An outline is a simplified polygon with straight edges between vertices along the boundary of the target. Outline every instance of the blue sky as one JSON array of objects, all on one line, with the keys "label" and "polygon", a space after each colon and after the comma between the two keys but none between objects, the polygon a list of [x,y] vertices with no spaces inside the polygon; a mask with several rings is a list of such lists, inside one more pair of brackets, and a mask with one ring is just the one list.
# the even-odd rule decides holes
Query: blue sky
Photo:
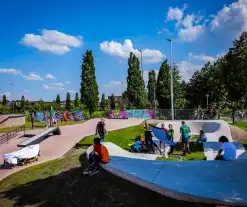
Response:
[{"label": "blue sky", "polygon": [[[122,86],[120,82],[125,80],[127,76],[127,58],[130,51],[140,55],[139,49],[143,50],[143,65],[145,82],[147,80],[148,69],[159,69],[161,63],[164,59],[169,58],[169,44],[165,38],[173,38],[173,62],[178,65],[182,77],[186,80],[207,61],[213,61],[224,53],[231,45],[233,39],[238,37],[242,31],[247,30],[247,0],[238,0],[234,1],[226,0],[217,1],[213,0],[201,1],[191,0],[185,1],[171,0],[133,1],[129,0],[121,1],[107,0],[103,1],[97,0],[86,1],[82,0],[60,1],[55,0],[49,1],[24,1],[0,1],[0,23],[1,27],[0,40],[1,49],[0,54],[0,95],[6,94],[11,101],[11,91],[14,90],[14,99],[19,99],[23,94],[30,100],[54,100],[58,93],[63,100],[68,90],[74,98],[74,93],[79,91],[82,56],[87,49],[92,49],[95,60],[96,75],[101,93],[120,95]],[[9,83],[14,82],[14,89]]]}]

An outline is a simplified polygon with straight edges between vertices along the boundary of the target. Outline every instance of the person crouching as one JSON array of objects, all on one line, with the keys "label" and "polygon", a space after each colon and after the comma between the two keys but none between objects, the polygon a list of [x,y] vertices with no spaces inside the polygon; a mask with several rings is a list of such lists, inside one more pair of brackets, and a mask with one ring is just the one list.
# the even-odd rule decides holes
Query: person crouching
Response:
[{"label": "person crouching", "polygon": [[104,145],[100,144],[100,138],[95,138],[94,141],[94,147],[93,151],[89,154],[89,165],[87,169],[83,172],[84,175],[89,174],[89,175],[93,175],[99,172],[99,165],[100,163],[105,164],[109,162],[109,154],[108,150]]}]

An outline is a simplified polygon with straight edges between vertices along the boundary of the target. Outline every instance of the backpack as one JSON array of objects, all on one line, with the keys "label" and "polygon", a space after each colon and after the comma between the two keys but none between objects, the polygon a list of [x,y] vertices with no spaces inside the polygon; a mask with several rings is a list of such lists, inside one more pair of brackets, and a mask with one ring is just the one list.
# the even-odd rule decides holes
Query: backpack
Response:
[{"label": "backpack", "polygon": [[98,134],[99,133],[104,133],[105,132],[104,129],[104,122],[99,122],[97,125]]}]

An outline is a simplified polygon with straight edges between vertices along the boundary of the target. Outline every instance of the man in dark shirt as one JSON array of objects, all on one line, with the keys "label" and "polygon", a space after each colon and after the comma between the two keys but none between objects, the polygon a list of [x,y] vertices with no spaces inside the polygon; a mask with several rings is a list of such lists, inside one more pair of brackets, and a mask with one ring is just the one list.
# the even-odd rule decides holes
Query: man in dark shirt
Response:
[{"label": "man in dark shirt", "polygon": [[100,136],[101,142],[104,142],[104,137],[106,133],[107,135],[107,132],[105,126],[104,118],[101,118],[101,119],[100,123],[99,121],[96,127],[96,136],[98,134]]}]

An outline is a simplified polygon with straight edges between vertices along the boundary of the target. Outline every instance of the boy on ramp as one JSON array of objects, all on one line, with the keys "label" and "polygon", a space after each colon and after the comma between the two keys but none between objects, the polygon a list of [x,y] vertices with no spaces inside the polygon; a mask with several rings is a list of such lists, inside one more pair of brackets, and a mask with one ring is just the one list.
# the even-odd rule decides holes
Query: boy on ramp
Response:
[{"label": "boy on ramp", "polygon": [[104,138],[107,133],[107,130],[106,130],[104,118],[101,118],[101,121],[97,123],[96,130],[96,135],[99,135],[100,137],[101,142],[104,142]]},{"label": "boy on ramp", "polygon": [[96,174],[99,173],[99,165],[100,163],[105,164],[109,162],[109,154],[108,150],[104,145],[100,144],[100,138],[95,138],[94,141],[94,147],[93,151],[89,154],[89,165],[87,169],[82,173],[85,175],[89,175],[91,176]]}]

